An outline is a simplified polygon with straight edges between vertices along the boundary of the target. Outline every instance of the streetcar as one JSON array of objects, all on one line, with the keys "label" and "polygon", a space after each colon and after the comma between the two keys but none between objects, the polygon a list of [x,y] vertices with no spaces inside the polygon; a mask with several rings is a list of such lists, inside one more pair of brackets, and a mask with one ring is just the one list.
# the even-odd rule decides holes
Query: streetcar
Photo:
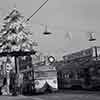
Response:
[{"label": "streetcar", "polygon": [[64,59],[56,64],[56,68],[58,73],[58,85],[59,89],[62,89],[75,87],[77,86],[82,88],[85,89],[90,89],[100,87],[100,47],[95,47],[97,46],[90,48],[71,54],[67,55],[63,57]]}]

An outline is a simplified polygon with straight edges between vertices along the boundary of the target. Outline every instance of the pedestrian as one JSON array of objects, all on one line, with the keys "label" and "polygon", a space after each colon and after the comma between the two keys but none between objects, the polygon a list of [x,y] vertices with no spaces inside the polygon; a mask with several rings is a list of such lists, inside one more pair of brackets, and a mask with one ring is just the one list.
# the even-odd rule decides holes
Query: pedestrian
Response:
[{"label": "pedestrian", "polygon": [[7,78],[5,76],[3,80],[3,85],[1,89],[2,95],[7,95]]},{"label": "pedestrian", "polygon": [[19,76],[19,92],[21,96],[23,93],[23,73],[20,73]]},{"label": "pedestrian", "polygon": [[13,93],[15,88],[15,73],[13,69],[10,71],[10,83],[9,87],[10,89],[10,93],[14,94]]}]

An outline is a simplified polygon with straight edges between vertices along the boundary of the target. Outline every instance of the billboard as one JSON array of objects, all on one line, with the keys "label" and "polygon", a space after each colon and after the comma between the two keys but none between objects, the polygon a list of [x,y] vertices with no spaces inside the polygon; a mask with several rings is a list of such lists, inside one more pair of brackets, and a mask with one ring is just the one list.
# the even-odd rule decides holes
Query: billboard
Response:
[{"label": "billboard", "polygon": [[70,60],[83,57],[88,56],[92,56],[93,52],[92,48],[87,48],[89,49],[80,50],[82,51],[77,52],[67,55],[63,56],[63,59],[66,60]]}]

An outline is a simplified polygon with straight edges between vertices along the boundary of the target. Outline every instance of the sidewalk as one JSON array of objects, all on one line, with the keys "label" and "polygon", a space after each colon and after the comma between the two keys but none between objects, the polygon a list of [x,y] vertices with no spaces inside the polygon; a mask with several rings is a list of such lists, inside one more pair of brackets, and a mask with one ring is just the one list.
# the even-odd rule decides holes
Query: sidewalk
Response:
[{"label": "sidewalk", "polygon": [[28,97],[21,95],[17,96],[0,96],[0,100],[12,100],[23,99],[28,98]]}]

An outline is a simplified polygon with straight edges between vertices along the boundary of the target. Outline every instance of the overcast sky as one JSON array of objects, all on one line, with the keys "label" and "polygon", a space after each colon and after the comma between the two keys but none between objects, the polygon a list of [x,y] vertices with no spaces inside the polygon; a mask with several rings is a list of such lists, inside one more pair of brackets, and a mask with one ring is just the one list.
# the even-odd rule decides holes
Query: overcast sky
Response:
[{"label": "overcast sky", "polygon": [[[30,20],[30,22],[32,25],[32,31],[34,32],[33,37],[33,39],[39,42],[39,50],[44,53],[48,53],[57,56],[57,58],[60,58],[63,54],[68,53],[74,52],[79,50],[82,49],[90,47],[92,45],[100,45],[100,10],[99,12],[100,6],[100,0],[49,0],[47,4]],[[25,16],[28,17],[46,0],[0,0],[0,10],[1,18],[4,16],[13,9],[16,4],[16,8]],[[97,40],[94,44],[93,42],[92,44],[87,41],[87,35],[86,33],[90,31],[90,32],[92,31],[96,32],[96,36]],[[48,31],[50,31],[54,34],[47,36],[45,36],[42,34],[44,30],[44,26],[39,24],[47,24],[48,26]],[[71,38],[69,39],[65,37],[67,32],[71,32]]]}]

